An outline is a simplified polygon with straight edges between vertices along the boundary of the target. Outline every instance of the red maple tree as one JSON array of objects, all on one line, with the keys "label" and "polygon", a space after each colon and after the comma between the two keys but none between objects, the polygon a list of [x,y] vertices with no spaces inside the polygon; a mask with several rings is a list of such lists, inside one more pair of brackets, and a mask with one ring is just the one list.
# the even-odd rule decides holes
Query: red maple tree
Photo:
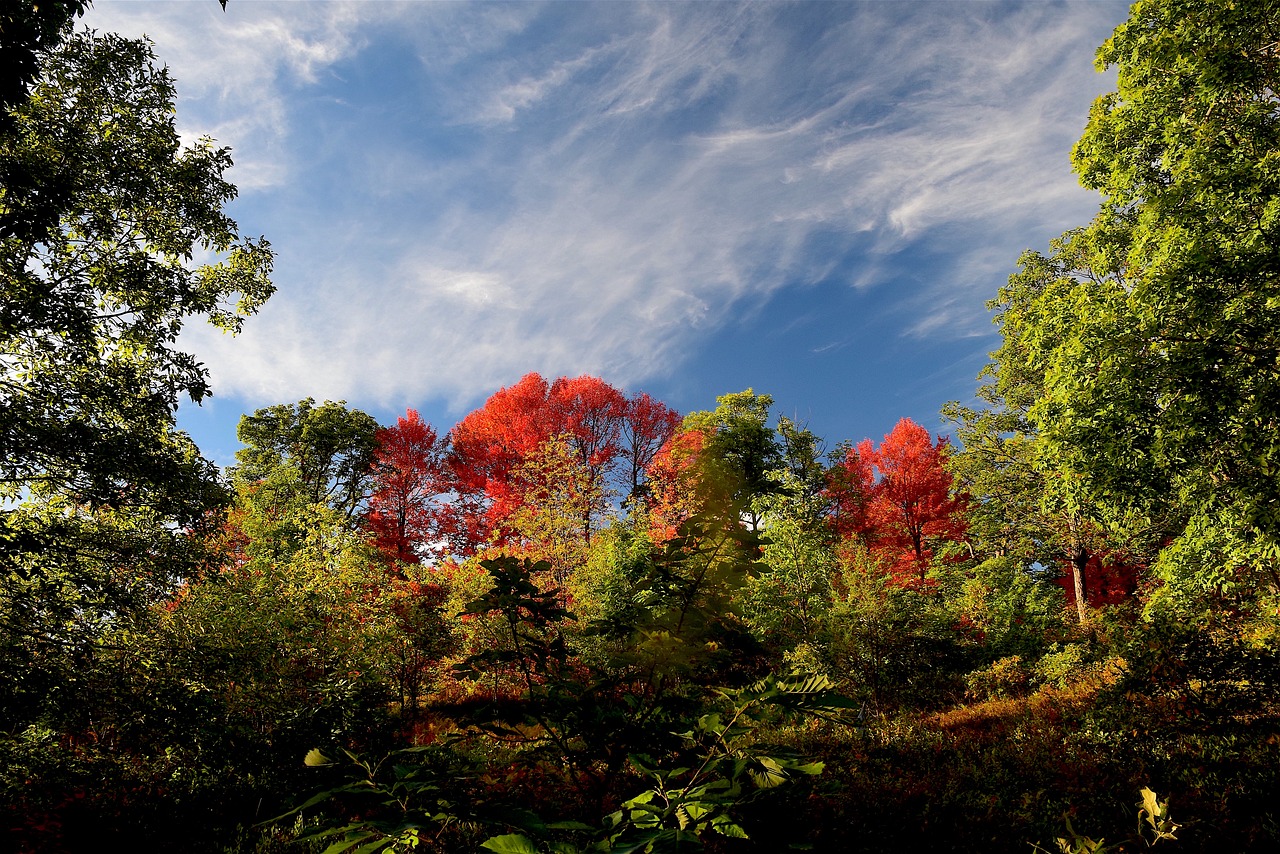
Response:
[{"label": "red maple tree", "polygon": [[628,401],[625,415],[622,422],[621,453],[628,466],[627,487],[631,496],[637,496],[643,491],[647,478],[647,473],[658,454],[677,432],[682,420],[680,414],[646,393],[639,393]]},{"label": "red maple tree", "polygon": [[949,440],[940,436],[935,442],[926,429],[904,417],[876,448],[868,439],[848,451],[844,460],[833,469],[830,491],[836,511],[833,520],[842,535],[860,537],[874,557],[881,559],[895,578],[906,584],[923,583],[937,543],[960,540],[968,527],[963,514],[965,498],[951,495],[952,477],[944,466],[950,447]]},{"label": "red maple tree", "polygon": [[620,439],[622,423],[627,407],[627,401],[619,390],[598,378],[584,375],[576,378],[559,378],[551,386],[548,392],[547,405],[552,422],[596,482],[603,482],[606,473],[621,453]]},{"label": "red maple tree", "polygon": [[449,521],[445,497],[452,489],[445,464],[446,443],[416,410],[410,409],[393,426],[379,429],[375,435],[378,444],[374,457],[374,484],[365,521],[379,549],[390,562],[418,563],[422,555],[441,547],[448,534]]},{"label": "red maple tree", "polygon": [[471,550],[482,544],[489,532],[520,507],[522,495],[513,482],[513,474],[520,463],[551,436],[555,427],[547,402],[549,386],[538,373],[528,373],[512,386],[503,388],[489,397],[484,406],[471,412],[454,427],[450,434],[451,446],[450,467],[456,477],[458,491],[470,508],[473,524]]},{"label": "red maple tree", "polygon": [[[528,373],[513,385],[495,392],[482,407],[467,415],[452,431],[450,465],[456,479],[458,506],[468,506],[474,527],[468,534],[472,551],[488,541],[502,542],[509,533],[504,527],[542,485],[528,481],[537,468],[527,464],[542,457],[546,443],[561,440],[589,474],[589,491],[607,499],[621,489],[635,490],[644,468],[678,423],[679,416],[645,394],[629,401],[617,388],[596,377],[559,378],[550,384],[538,373]],[[589,536],[594,512],[583,513],[584,536]]]}]

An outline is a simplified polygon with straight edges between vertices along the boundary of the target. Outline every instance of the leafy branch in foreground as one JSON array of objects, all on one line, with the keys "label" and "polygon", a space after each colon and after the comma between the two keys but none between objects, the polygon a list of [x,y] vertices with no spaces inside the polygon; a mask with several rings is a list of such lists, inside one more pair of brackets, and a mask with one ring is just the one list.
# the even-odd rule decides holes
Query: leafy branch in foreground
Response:
[{"label": "leafy branch in foreground", "polygon": [[374,762],[342,748],[334,758],[315,748],[304,757],[307,767],[340,769],[346,778],[340,785],[318,792],[302,804],[263,824],[270,824],[334,800],[348,818],[334,818],[321,822],[317,829],[298,838],[298,842],[333,839],[324,854],[339,854],[353,849],[366,854],[382,851],[399,852],[414,848],[459,823],[485,819],[483,806],[471,797],[468,782],[479,776],[480,770],[448,748],[434,745],[397,750]]},{"label": "leafy branch in foreground", "polygon": [[803,714],[825,717],[855,704],[832,690],[832,683],[824,676],[793,675],[780,677],[773,674],[746,688],[719,692],[733,704],[728,711],[703,714],[689,731],[678,733],[687,750],[675,759],[674,768],[645,755],[632,755],[631,766],[652,784],[648,789],[623,803],[619,809],[604,818],[603,826],[583,848],[559,841],[547,841],[544,847],[521,833],[489,838],[482,847],[500,854],[523,854],[545,850],[559,854],[575,852],[660,852],[701,847],[702,838],[710,833],[746,839],[738,811],[764,792],[798,778],[822,773],[824,764],[810,761],[790,749],[753,741],[758,728],[784,714]]},{"label": "leafy branch in foreground", "polygon": [[[1147,786],[1139,790],[1142,799],[1138,804],[1138,826],[1136,835],[1132,841],[1141,840],[1147,848],[1166,840],[1177,840],[1176,833],[1181,827],[1170,818],[1168,799],[1160,800],[1157,794]],[[1104,839],[1095,840],[1080,833],[1074,828],[1068,816],[1063,817],[1068,836],[1057,837],[1055,841],[1061,854],[1105,854],[1126,850],[1121,846],[1107,846]],[[1049,850],[1033,844],[1033,850],[1047,854]]]}]

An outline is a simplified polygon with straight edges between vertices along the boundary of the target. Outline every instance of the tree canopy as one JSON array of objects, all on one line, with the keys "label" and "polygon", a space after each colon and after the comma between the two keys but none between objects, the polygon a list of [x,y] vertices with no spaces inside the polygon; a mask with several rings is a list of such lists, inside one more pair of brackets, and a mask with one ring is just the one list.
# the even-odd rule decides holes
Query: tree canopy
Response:
[{"label": "tree canopy", "polygon": [[[230,152],[205,139],[183,148],[173,123],[174,88],[166,71],[156,67],[150,44],[116,36],[79,33],[48,54],[28,100],[11,113],[15,128],[0,135],[0,173],[38,175],[40,194],[5,194],[6,211],[21,216],[27,205],[58,204],[37,232],[0,236],[0,266],[5,282],[0,324],[0,496],[12,498],[29,489],[60,492],[87,504],[160,503],[188,518],[200,509],[200,487],[212,477],[187,439],[173,430],[174,411],[182,396],[198,402],[209,392],[206,369],[175,345],[185,320],[201,317],[231,333],[270,296],[271,251],[265,240],[244,238],[223,209],[236,190],[222,175],[231,166]],[[208,252],[221,260],[193,266],[192,259]],[[194,493],[196,503],[180,504]]]},{"label": "tree canopy", "polygon": [[1118,69],[1118,91],[1097,100],[1072,159],[1083,185],[1103,193],[1102,207],[1092,223],[1054,246],[1052,257],[1026,262],[1040,270],[1054,270],[1027,305],[1020,360],[1043,380],[1043,392],[1027,410],[1040,438],[1038,453],[1056,500],[1105,528],[1121,543],[1146,535],[1153,544],[1172,539],[1156,560],[1165,579],[1177,584],[1201,575],[1208,564],[1235,563],[1273,572],[1280,553],[1280,445],[1275,428],[1280,398],[1280,259],[1276,247],[1280,197],[1275,166],[1280,138],[1277,104],[1276,15],[1267,3],[1140,2],[1098,53],[1098,66]]}]

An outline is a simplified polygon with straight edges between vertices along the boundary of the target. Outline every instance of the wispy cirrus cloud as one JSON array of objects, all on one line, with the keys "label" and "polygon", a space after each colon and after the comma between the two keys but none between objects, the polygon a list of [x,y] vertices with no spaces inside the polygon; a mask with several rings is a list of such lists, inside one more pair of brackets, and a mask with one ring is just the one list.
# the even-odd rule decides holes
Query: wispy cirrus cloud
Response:
[{"label": "wispy cirrus cloud", "polygon": [[[201,329],[185,338],[210,365],[217,388],[264,403],[310,395],[384,403],[439,398],[463,408],[529,369],[554,374],[600,373],[630,385],[678,369],[706,335],[780,292],[835,280],[863,290],[903,318],[883,335],[966,336],[986,325],[981,303],[1023,248],[1087,216],[1094,202],[1076,186],[1065,159],[1091,98],[1108,84],[1091,70],[1092,49],[1125,12],[1119,4],[868,3],[864,4],[232,4],[224,17],[210,1],[211,30],[193,26],[191,6],[103,5],[98,27],[149,31],[180,82],[184,123],[202,121],[237,148],[237,180],[253,190],[236,210],[242,223],[267,232],[280,251],[276,298],[234,343]],[[899,272],[927,260],[931,276],[906,287]]]},{"label": "wispy cirrus cloud", "polygon": [[149,37],[155,44],[160,61],[168,66],[179,86],[179,127],[186,139],[207,135],[234,149],[237,163],[233,176],[240,190],[249,191],[277,186],[290,179],[289,168],[292,156],[286,145],[298,92],[319,85],[320,77],[336,63],[362,47],[355,25],[362,12],[355,3],[292,4],[286,9],[279,4],[236,3],[227,12],[214,2],[172,2],[99,3],[90,7],[82,23],[96,29]]}]

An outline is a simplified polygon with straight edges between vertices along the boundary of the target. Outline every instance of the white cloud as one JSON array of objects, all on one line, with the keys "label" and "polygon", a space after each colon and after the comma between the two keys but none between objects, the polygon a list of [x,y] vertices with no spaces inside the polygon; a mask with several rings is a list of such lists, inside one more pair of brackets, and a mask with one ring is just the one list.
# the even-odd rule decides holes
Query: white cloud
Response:
[{"label": "white cloud", "polygon": [[[217,389],[265,402],[311,396],[393,403],[441,396],[461,408],[530,369],[552,374],[601,373],[624,385],[675,370],[703,335],[779,290],[836,278],[901,305],[902,326],[886,334],[965,336],[986,325],[981,303],[1010,269],[1021,249],[1087,217],[1093,203],[1076,185],[1065,161],[1091,96],[1107,86],[1091,69],[1092,50],[1124,13],[1119,5],[859,4],[456,5],[450,4],[232,4],[224,17],[211,0],[198,26],[190,6],[95,6],[95,26],[148,28],[179,81],[183,127],[206,127],[238,149],[235,179],[248,188],[272,188],[237,212],[244,226],[260,210],[279,251],[276,298],[236,342],[194,329],[184,338],[210,363]],[[364,84],[370,102],[343,106],[329,92],[335,80],[376,63],[393,47],[415,57],[417,65],[382,70]],[[948,272],[907,292],[884,293],[886,278],[925,251]],[[297,137],[319,103],[329,104],[323,145]]]},{"label": "white cloud", "polygon": [[291,157],[285,146],[293,106],[290,100],[300,88],[317,83],[323,71],[361,46],[352,36],[359,16],[368,12],[355,3],[289,4],[233,2],[226,11],[211,2],[98,3],[90,7],[82,21],[91,28],[151,38],[161,62],[168,66],[178,84],[180,132],[185,140],[208,135],[235,151],[236,164],[230,176],[242,191],[276,187],[288,180]]}]

